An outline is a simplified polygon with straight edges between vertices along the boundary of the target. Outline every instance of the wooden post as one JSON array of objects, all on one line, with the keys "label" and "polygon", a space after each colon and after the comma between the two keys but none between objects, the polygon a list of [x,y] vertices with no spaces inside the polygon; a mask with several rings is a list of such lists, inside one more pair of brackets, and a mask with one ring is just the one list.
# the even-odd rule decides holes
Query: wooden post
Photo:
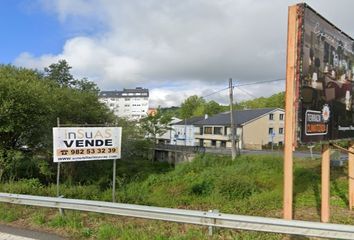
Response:
[{"label": "wooden post", "polygon": [[354,141],[350,141],[349,144],[349,151],[350,151],[348,154],[348,193],[349,205],[349,209],[352,210],[354,205],[354,154],[350,153],[351,152],[354,152]]},{"label": "wooden post", "polygon": [[237,154],[236,145],[236,130],[234,121],[233,106],[233,87],[232,80],[230,77],[229,82],[229,92],[230,110],[230,122],[231,136],[232,142],[231,146],[232,160],[234,160]]},{"label": "wooden post", "polygon": [[297,44],[297,12],[298,6],[294,5],[294,6],[289,7],[288,20],[288,29],[287,52],[286,80],[285,123],[285,131],[284,154],[284,178],[283,213],[283,218],[290,220],[293,218],[293,210],[292,206],[293,200],[293,152],[295,137],[295,114],[294,109],[295,89],[296,85],[295,82],[296,66]]},{"label": "wooden post", "polygon": [[330,148],[328,144],[323,144],[322,147],[322,151],[321,182],[321,221],[326,223],[329,222],[330,212]]}]

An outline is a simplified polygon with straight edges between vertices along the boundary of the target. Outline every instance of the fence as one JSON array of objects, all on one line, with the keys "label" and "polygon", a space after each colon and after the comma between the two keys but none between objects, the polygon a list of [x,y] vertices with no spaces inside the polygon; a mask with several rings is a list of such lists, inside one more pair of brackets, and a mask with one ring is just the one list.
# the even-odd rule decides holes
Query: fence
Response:
[{"label": "fence", "polygon": [[354,239],[354,226],[337,224],[330,224],[314,222],[300,221],[248,216],[235,215],[219,213],[216,211],[201,211],[165,208],[128,204],[114,203],[99,201],[71,199],[38,196],[4,193],[0,193],[0,202],[45,207],[86,211],[141,218],[151,219],[207,226],[210,228],[216,227],[277,233],[315,237],[320,237],[340,239]]}]

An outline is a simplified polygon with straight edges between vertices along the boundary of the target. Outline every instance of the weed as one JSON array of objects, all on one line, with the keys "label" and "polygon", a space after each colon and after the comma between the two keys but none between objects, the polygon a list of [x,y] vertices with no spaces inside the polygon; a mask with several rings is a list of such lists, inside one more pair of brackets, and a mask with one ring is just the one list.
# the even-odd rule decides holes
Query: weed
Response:
[{"label": "weed", "polygon": [[93,230],[89,228],[86,227],[81,230],[81,235],[86,238],[88,238],[92,236],[93,234]]},{"label": "weed", "polygon": [[97,238],[101,240],[111,240],[115,239],[119,237],[119,232],[117,228],[111,224],[102,224],[98,229],[97,234]]},{"label": "weed", "polygon": [[8,222],[12,222],[16,220],[21,216],[21,212],[16,209],[16,207],[10,207],[6,204],[7,205],[0,205],[0,221]]},{"label": "weed", "polygon": [[37,225],[43,225],[46,221],[46,217],[43,211],[37,211],[39,212],[35,212],[32,217],[32,221]]}]

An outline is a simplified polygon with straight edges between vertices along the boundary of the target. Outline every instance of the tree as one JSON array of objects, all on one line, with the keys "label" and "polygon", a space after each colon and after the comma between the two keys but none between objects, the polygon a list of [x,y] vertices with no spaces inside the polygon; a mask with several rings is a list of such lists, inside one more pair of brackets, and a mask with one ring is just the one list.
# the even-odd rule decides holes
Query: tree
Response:
[{"label": "tree", "polygon": [[59,60],[58,63],[54,63],[44,68],[45,76],[49,79],[56,83],[61,87],[72,87],[76,85],[76,81],[73,76],[70,72],[70,70],[72,67],[68,64],[66,60]]},{"label": "tree", "polygon": [[194,95],[189,97],[181,104],[180,114],[183,119],[186,119],[196,115],[195,114],[195,110],[202,107],[205,103],[205,100],[201,97],[196,96],[198,95]]},{"label": "tree", "polygon": [[[156,114],[152,115],[149,115],[145,118],[141,120],[141,128],[143,129],[146,134],[148,138],[152,139],[153,148],[155,148],[157,139],[157,136],[162,135],[167,132],[170,128],[169,124],[171,121],[171,116],[162,114],[160,108],[158,108]],[[152,161],[154,161],[155,156],[154,152],[155,152],[153,149]]]},{"label": "tree", "polygon": [[[54,171],[51,154],[52,154],[52,127],[56,127],[56,120],[59,116],[61,123],[66,124],[72,123],[79,124],[91,123],[92,124],[113,123],[117,120],[104,104],[99,102],[97,94],[90,90],[88,91],[70,87],[63,87],[44,76],[36,71],[7,65],[0,65],[0,181],[6,179],[31,178],[35,177],[45,179],[49,179]],[[75,168],[64,168],[63,174],[67,174],[70,170],[74,172]],[[84,84],[94,86],[87,79]]]},{"label": "tree", "polygon": [[85,92],[90,92],[97,95],[100,91],[100,90],[97,85],[97,84],[85,78],[84,78],[80,80],[76,80],[76,81],[75,85],[78,90]]}]

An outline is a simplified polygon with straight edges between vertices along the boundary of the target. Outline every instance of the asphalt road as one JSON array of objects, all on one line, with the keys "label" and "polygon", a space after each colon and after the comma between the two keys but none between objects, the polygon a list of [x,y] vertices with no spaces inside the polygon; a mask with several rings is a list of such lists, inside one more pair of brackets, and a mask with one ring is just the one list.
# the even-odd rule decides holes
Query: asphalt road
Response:
[{"label": "asphalt road", "polygon": [[41,232],[28,230],[2,225],[0,225],[0,240],[63,240],[65,239],[55,235]]}]

